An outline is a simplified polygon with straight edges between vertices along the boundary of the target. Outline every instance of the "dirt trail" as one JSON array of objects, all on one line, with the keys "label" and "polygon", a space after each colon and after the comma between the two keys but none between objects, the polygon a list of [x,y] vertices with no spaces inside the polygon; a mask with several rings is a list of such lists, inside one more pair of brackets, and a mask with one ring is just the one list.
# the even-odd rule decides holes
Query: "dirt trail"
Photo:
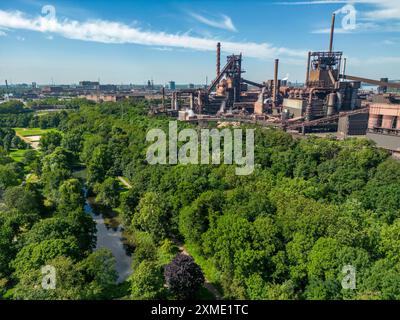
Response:
[{"label": "dirt trail", "polygon": [[[25,137],[17,133],[16,132],[16,136],[17,136],[22,140],[32,147],[32,149],[37,150],[39,149],[39,144],[40,136],[25,136]],[[35,139],[32,139],[33,138]]]},{"label": "dirt trail", "polygon": [[132,186],[124,177],[118,176],[119,181],[121,181],[121,183],[122,183],[129,189],[133,188],[132,187]]},{"label": "dirt trail", "polygon": [[[210,283],[206,278],[205,280],[204,287],[215,296],[216,300],[222,300],[222,296],[218,290],[216,289],[214,285]],[[190,256],[190,255],[182,245],[181,245],[178,247],[181,253],[185,255]]]}]

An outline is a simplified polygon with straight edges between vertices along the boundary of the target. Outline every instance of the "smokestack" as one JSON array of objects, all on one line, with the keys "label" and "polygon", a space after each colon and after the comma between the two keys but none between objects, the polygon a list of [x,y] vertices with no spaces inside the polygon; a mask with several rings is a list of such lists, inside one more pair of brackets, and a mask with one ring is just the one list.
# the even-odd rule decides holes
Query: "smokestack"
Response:
[{"label": "smokestack", "polygon": [[332,52],[333,50],[333,42],[334,34],[335,22],[335,18],[336,14],[334,13],[332,16],[331,32],[330,35],[330,43],[329,52]]},{"label": "smokestack", "polygon": [[165,97],[165,88],[163,85],[162,90],[162,103],[163,111],[166,112]]},{"label": "smokestack", "polygon": [[307,68],[306,81],[305,85],[308,86],[309,79],[310,73],[311,56],[311,52],[308,52],[308,61]]},{"label": "smokestack", "polygon": [[278,88],[278,73],[279,63],[279,59],[275,59],[274,77],[274,81],[273,86],[274,84],[273,93],[273,99],[274,105],[276,108],[277,104]]},{"label": "smokestack", "polygon": [[220,69],[221,63],[220,65],[221,51],[221,45],[219,41],[217,44],[217,67],[216,65],[217,69],[217,77],[221,76],[220,75]]},{"label": "smokestack", "polygon": [[346,68],[347,62],[347,58],[344,58],[343,74],[344,75],[346,75]]}]

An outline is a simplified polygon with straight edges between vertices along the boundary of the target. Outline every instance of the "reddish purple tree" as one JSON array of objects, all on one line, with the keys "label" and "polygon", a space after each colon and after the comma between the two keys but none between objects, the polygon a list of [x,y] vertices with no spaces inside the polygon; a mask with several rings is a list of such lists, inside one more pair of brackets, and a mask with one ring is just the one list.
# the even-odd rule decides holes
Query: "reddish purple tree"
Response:
[{"label": "reddish purple tree", "polygon": [[171,263],[166,266],[164,271],[164,275],[167,285],[173,294],[179,299],[188,299],[193,297],[196,292],[197,292],[204,282],[204,276],[200,268],[194,261],[192,257],[182,254],[178,254],[172,261]]}]

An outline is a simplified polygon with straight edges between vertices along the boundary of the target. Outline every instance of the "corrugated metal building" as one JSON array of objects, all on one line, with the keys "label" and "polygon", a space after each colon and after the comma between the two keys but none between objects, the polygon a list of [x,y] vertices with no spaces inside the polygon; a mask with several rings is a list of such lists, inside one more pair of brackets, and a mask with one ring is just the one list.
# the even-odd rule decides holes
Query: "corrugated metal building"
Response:
[{"label": "corrugated metal building", "polygon": [[368,128],[367,137],[376,142],[378,146],[395,152],[400,152],[400,104],[392,103],[375,103],[370,105]]}]

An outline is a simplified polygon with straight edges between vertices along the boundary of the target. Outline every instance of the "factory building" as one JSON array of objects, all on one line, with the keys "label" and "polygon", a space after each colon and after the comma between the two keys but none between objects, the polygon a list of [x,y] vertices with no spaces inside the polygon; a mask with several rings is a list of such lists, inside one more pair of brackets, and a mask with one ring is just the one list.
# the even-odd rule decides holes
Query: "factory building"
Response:
[{"label": "factory building", "polygon": [[369,118],[367,136],[370,139],[376,142],[378,146],[396,153],[400,153],[400,99],[390,95],[386,95],[384,96],[377,96],[374,102],[369,106]]},{"label": "factory building", "polygon": [[176,90],[176,85],[175,81],[170,81],[169,84],[169,89],[172,90]]},{"label": "factory building", "polygon": [[80,81],[79,83],[79,87],[83,90],[99,90],[100,83],[99,82],[85,81]]}]

